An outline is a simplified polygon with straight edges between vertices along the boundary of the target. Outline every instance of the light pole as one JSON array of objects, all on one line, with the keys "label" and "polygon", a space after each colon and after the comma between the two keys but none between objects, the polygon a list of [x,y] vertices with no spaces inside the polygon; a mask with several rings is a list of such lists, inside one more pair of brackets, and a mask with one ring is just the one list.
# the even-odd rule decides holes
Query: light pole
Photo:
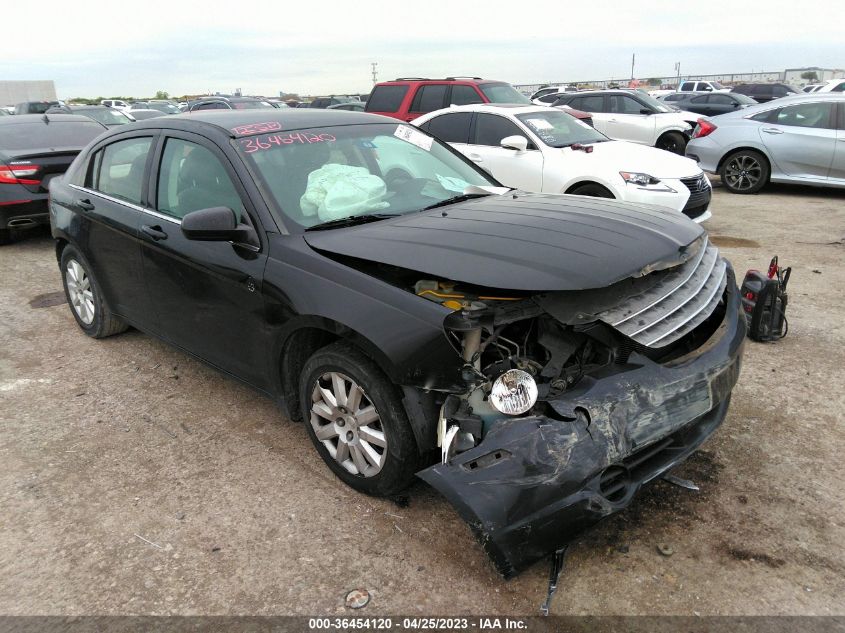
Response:
[{"label": "light pole", "polygon": [[675,63],[675,69],[677,76],[677,81],[676,90],[680,90],[680,82],[681,74],[680,70],[681,66],[680,62]]},{"label": "light pole", "polygon": [[371,63],[372,71],[372,78],[373,84],[377,84],[377,71],[376,69],[378,64],[377,62],[373,62]]}]

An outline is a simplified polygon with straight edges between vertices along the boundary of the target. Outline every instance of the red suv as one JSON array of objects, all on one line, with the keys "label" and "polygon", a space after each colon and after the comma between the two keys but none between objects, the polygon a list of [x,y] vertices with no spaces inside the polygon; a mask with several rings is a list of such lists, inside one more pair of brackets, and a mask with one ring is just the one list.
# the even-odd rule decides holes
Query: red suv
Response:
[{"label": "red suv", "polygon": [[385,115],[406,121],[410,121],[423,114],[454,105],[466,105],[478,103],[514,103],[530,105],[530,100],[509,84],[501,81],[485,80],[478,77],[448,77],[444,79],[410,78],[401,78],[375,85],[366,104],[365,111],[371,113]]}]

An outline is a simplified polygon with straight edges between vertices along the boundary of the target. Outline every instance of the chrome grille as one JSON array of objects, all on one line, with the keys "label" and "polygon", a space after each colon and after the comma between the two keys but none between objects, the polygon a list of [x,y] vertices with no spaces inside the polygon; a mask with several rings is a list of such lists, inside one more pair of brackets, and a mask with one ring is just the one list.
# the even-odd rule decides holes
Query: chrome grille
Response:
[{"label": "chrome grille", "polygon": [[709,185],[706,178],[703,173],[702,173],[695,177],[685,178],[680,179],[683,184],[689,189],[691,193],[697,193],[709,189]]},{"label": "chrome grille", "polygon": [[726,265],[715,246],[710,245],[705,235],[701,240],[698,250],[688,261],[672,269],[647,291],[626,299],[624,305],[612,308],[599,314],[599,319],[642,345],[655,348],[663,347],[679,339],[706,320],[718,304],[726,288]]}]

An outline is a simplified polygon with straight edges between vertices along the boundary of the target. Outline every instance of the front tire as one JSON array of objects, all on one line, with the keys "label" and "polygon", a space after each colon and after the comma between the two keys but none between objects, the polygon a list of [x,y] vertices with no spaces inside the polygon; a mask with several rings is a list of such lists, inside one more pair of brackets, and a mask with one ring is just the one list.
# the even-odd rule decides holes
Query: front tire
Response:
[{"label": "front tire", "polygon": [[750,194],[757,193],[767,184],[770,174],[769,163],[761,153],[753,150],[738,150],[727,157],[723,162],[719,170],[719,175],[726,189],[732,193],[743,194]]},{"label": "front tire", "polygon": [[80,328],[89,336],[99,339],[125,331],[129,327],[112,313],[95,278],[92,273],[90,263],[72,246],[67,246],[62,252],[60,263],[65,294],[72,313]]},{"label": "front tire", "polygon": [[319,454],[334,473],[350,487],[367,494],[377,496],[390,496],[402,491],[412,482],[419,460],[419,454],[409,422],[395,387],[374,362],[351,344],[340,341],[317,351],[305,364],[301,374],[300,391],[303,418],[309,435]]},{"label": "front tire", "polygon": [[660,137],[655,145],[656,148],[671,152],[679,155],[684,156],[687,143],[686,137],[682,133],[675,131],[664,133],[661,137]]}]

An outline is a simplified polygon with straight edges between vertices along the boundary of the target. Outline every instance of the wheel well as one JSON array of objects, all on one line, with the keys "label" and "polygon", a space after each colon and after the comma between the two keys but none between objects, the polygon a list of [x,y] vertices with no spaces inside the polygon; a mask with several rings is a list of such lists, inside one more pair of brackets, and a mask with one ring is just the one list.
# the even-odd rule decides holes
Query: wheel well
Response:
[{"label": "wheel well", "polygon": [[62,252],[69,243],[67,240],[60,238],[56,240],[55,250],[57,261],[61,261]]},{"label": "wheel well", "polygon": [[299,390],[300,372],[306,361],[318,350],[341,338],[338,335],[319,328],[307,327],[294,331],[283,344],[280,361],[280,372],[283,400],[286,416],[293,420],[301,420],[301,409],[299,399]]},{"label": "wheel well", "polygon": [[655,143],[655,144],[659,143],[661,139],[670,134],[679,134],[687,140],[689,140],[690,136],[683,131],[675,129],[670,129],[672,130],[667,130],[660,134],[658,138]]},{"label": "wheel well", "polygon": [[570,186],[564,193],[568,194],[572,193],[580,187],[589,185],[599,187],[607,191],[614,200],[616,197],[611,190],[607,187],[597,182],[593,181],[580,181]]},{"label": "wheel well", "polygon": [[752,151],[762,156],[766,163],[769,170],[769,179],[771,176],[771,162],[765,153],[756,147],[739,147],[731,150],[721,157],[716,168],[716,172],[719,173],[724,163],[730,156],[739,151]]}]

